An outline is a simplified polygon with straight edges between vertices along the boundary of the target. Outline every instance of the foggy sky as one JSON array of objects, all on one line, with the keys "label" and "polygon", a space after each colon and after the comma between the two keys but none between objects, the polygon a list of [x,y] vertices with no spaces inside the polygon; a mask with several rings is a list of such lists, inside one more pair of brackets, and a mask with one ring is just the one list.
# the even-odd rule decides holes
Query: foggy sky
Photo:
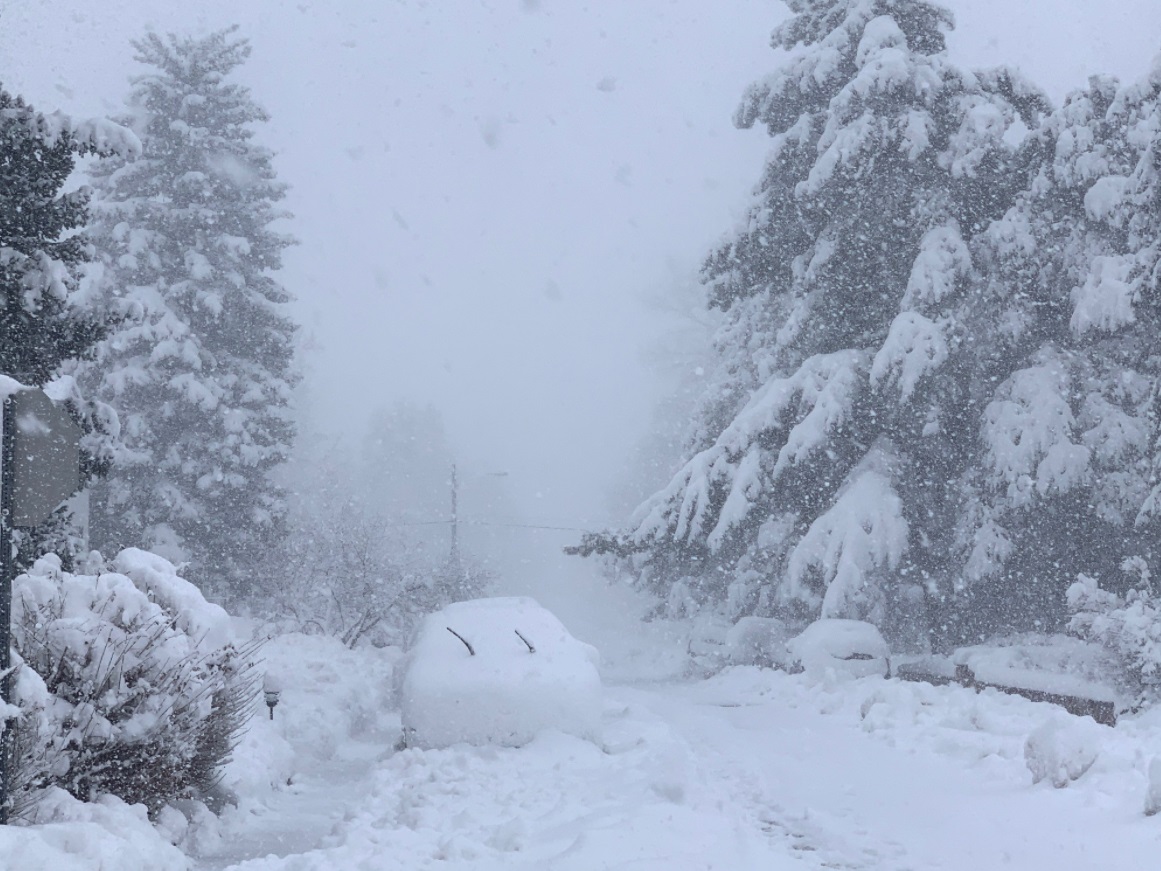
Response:
[{"label": "foggy sky", "polygon": [[[304,360],[313,425],[359,438],[370,410],[400,397],[431,401],[443,411],[451,440],[468,465],[480,470],[502,469],[529,516],[538,520],[590,527],[613,521],[602,508],[606,491],[644,427],[663,382],[642,361],[642,352],[671,324],[642,300],[695,271],[701,256],[743,213],[767,148],[761,131],[734,131],[729,118],[745,85],[778,63],[767,36],[785,8],[767,0],[602,0],[586,3],[540,0],[414,2],[277,0],[108,0],[0,1],[0,81],[44,110],[60,108],[79,115],[116,114],[135,68],[127,42],[146,28],[199,32],[237,22],[254,44],[254,56],[239,76],[274,117],[259,139],[276,150],[300,245],[289,253],[281,280],[298,297],[297,312],[313,348]],[[956,0],[959,29],[951,38],[953,57],[962,64],[1016,64],[1057,99],[1097,71],[1140,77],[1161,45],[1161,5],[1152,0]]]}]

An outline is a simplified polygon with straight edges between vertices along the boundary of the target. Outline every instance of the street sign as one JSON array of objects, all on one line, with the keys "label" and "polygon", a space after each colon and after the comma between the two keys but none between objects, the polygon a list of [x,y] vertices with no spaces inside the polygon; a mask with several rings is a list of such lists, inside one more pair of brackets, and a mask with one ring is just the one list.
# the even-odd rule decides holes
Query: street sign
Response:
[{"label": "street sign", "polygon": [[15,527],[33,527],[43,523],[60,504],[74,494],[80,486],[79,442],[83,433],[65,409],[57,405],[41,390],[29,389],[13,394],[9,414],[14,427],[13,434],[11,525]]},{"label": "street sign", "polygon": [[[46,521],[57,507],[80,488],[79,445],[82,432],[66,411],[39,389],[24,389],[12,394],[2,402],[0,450],[0,701],[10,703],[12,699],[10,659],[11,598],[15,569],[13,527],[34,527]],[[10,808],[10,761],[14,720],[0,720],[0,824],[7,824]]]}]

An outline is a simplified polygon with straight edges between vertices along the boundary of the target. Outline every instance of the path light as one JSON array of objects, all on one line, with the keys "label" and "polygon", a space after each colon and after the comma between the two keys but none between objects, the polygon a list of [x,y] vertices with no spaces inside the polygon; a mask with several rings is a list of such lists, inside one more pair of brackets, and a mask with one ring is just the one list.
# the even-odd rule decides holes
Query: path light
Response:
[{"label": "path light", "polygon": [[269,709],[270,715],[272,721],[274,709],[278,702],[282,688],[281,681],[277,676],[267,673],[264,679],[264,683],[263,687],[264,691],[265,702]]}]

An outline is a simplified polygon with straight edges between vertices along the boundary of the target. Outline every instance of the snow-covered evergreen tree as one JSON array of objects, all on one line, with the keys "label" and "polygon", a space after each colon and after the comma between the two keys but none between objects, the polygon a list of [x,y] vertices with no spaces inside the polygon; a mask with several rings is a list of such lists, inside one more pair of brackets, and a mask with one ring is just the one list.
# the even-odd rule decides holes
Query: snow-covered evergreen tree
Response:
[{"label": "snow-covered evergreen tree", "polygon": [[749,89],[735,119],[741,127],[764,123],[774,144],[746,225],[707,259],[703,273],[714,305],[727,315],[716,341],[719,363],[690,439],[687,462],[670,484],[641,506],[628,533],[590,537],[577,549],[583,553],[611,552],[631,561],[644,582],[663,594],[675,585],[698,601],[724,607],[731,616],[749,612],[889,619],[889,602],[938,592],[949,574],[947,543],[956,513],[958,483],[977,440],[966,406],[972,334],[964,322],[973,313],[967,291],[973,268],[970,241],[1004,212],[1022,186],[1023,175],[1007,136],[1012,129],[1035,124],[1046,104],[1039,94],[1005,71],[976,75],[957,68],[946,58],[944,36],[951,14],[926,0],[787,0],[795,14],[774,32],[773,45],[793,52],[779,72]]},{"label": "snow-covered evergreen tree", "polygon": [[268,473],[286,457],[294,432],[289,406],[294,380],[294,326],[286,309],[291,297],[274,277],[290,239],[273,229],[286,186],[277,180],[270,151],[254,143],[254,126],[268,119],[246,88],[229,80],[251,51],[233,27],[199,39],[151,34],[134,43],[137,60],[153,69],[133,81],[128,121],[142,138],[144,155],[136,161],[107,161],[92,176],[98,196],[93,237],[105,266],[104,293],[128,315],[122,327],[101,344],[96,363],[85,372],[92,390],[118,410],[122,423],[112,472],[94,496],[92,542],[111,553],[125,546],[145,546],[189,566],[190,578],[234,588],[246,587],[262,552],[277,540],[283,514],[282,495]]},{"label": "snow-covered evergreen tree", "polygon": [[[86,187],[65,194],[62,189],[80,155],[118,153],[130,156],[140,148],[136,137],[126,129],[106,121],[74,122],[59,113],[43,115],[0,88],[0,373],[37,388],[50,383],[54,398],[65,400],[88,434],[87,445],[116,430],[115,419],[105,408],[84,399],[69,379],[60,377],[70,363],[89,354],[110,326],[110,313],[83,298],[79,288],[79,268],[88,260],[87,239],[82,231],[88,220],[90,192]],[[54,548],[67,560],[72,524],[67,515],[59,514],[35,532],[34,539],[22,552],[25,561]],[[99,450],[85,451],[85,477],[97,472],[105,458]]]},{"label": "snow-covered evergreen tree", "polygon": [[78,148],[71,138],[53,129],[49,120],[6,92],[0,90],[0,291],[3,295],[3,308],[0,313],[0,372],[28,384],[41,385],[48,381],[63,360],[85,354],[105,329],[105,324],[95,313],[82,310],[71,304],[78,266],[85,261],[85,237],[71,233],[87,223],[89,194],[85,189],[64,195],[60,189],[74,168]]},{"label": "snow-covered evergreen tree", "polygon": [[978,384],[990,393],[981,430],[987,453],[976,476],[964,483],[976,507],[964,516],[957,548],[966,556],[965,582],[975,585],[977,615],[988,624],[1058,624],[1066,616],[1065,593],[1080,573],[1123,590],[1125,560],[1156,562],[1159,505],[1158,470],[1161,310],[1161,184],[1157,181],[1161,160],[1161,61],[1142,82],[1129,86],[1095,77],[1086,90],[1073,94],[1026,146],[1036,163],[1029,190],[979,241],[980,301],[998,315],[1002,329],[978,333]]}]

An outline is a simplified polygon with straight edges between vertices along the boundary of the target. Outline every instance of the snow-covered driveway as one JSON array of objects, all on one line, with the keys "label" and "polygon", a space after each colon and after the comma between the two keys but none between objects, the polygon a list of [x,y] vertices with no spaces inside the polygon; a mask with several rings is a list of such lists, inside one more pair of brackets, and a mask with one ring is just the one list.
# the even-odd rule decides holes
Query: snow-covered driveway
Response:
[{"label": "snow-covered driveway", "polygon": [[[1018,698],[868,679],[851,684],[811,685],[804,678],[737,668],[709,681],[611,687],[606,691],[604,747],[562,734],[544,734],[523,749],[456,747],[444,750],[412,750],[367,757],[361,773],[336,764],[331,782],[282,805],[285,813],[308,815],[287,830],[320,832],[312,848],[300,842],[289,855],[250,858],[227,867],[251,871],[321,871],[325,869],[634,869],[879,869],[883,871],[1133,869],[1155,868],[1161,852],[1161,818],[1141,814],[1149,752],[1160,752],[1161,726],[1128,722],[1115,729],[1077,727],[1101,752],[1091,770],[1066,790],[1033,784],[1023,758],[1024,739],[1042,721],[1065,715]],[[245,855],[238,831],[230,858]]]}]

